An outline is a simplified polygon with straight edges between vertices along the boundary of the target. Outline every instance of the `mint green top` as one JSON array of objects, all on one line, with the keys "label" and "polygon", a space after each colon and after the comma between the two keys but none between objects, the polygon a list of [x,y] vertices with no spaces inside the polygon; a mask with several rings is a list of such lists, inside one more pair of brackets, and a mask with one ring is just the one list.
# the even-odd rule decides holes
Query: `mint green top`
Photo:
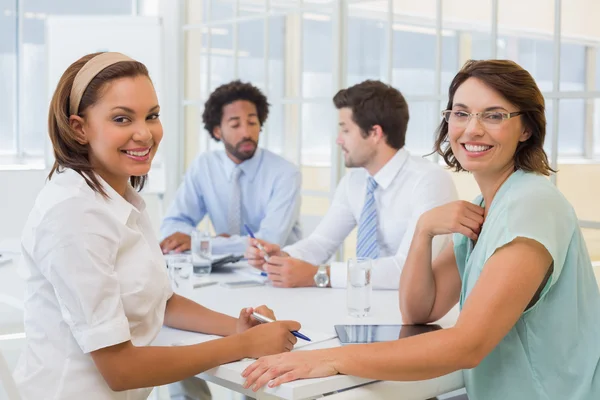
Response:
[{"label": "mint green top", "polygon": [[[510,176],[500,188],[493,200],[476,245],[462,234],[453,234],[454,249],[462,284],[460,300],[461,308],[477,282],[486,262],[497,249],[519,237],[530,238],[542,244],[549,251],[554,263],[552,275],[543,289],[537,302],[522,314],[516,324],[497,346],[477,367],[463,372],[469,400],[585,400],[600,399],[600,296],[590,259],[574,209],[553,184],[541,175],[517,171]],[[483,200],[480,195],[473,203],[482,205]]]}]

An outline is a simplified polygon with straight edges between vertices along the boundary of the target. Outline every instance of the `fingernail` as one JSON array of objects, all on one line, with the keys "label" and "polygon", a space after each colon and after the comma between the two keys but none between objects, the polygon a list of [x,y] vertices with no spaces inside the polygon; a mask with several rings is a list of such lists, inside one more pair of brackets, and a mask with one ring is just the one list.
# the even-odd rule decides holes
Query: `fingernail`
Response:
[{"label": "fingernail", "polygon": [[253,385],[252,389],[253,391],[257,391],[258,390],[258,386],[256,384],[254,385]]},{"label": "fingernail", "polygon": [[249,386],[249,385],[248,381],[246,381],[243,386],[244,388],[248,388]]},{"label": "fingernail", "polygon": [[246,307],[246,312],[250,312],[253,310],[251,309],[253,308],[249,307],[247,309]]}]

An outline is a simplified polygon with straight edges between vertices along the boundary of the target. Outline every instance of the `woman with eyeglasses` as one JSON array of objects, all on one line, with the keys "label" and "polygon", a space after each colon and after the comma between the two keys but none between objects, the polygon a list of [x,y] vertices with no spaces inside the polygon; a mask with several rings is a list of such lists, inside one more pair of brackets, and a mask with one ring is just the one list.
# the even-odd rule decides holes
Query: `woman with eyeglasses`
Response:
[{"label": "woman with eyeglasses", "polygon": [[[590,260],[574,209],[547,177],[553,172],[543,149],[546,127],[543,96],[530,74],[514,62],[504,60],[468,61],[450,84],[448,108],[444,111],[435,148],[451,168],[473,174],[481,193],[472,203],[461,201],[447,204],[423,214],[418,223],[400,281],[399,300],[403,321],[407,324],[423,324],[437,321],[459,302],[461,312],[455,327],[395,341],[263,357],[242,372],[247,384],[255,389],[268,383],[272,387],[295,379],[326,376],[340,373],[381,380],[424,380],[462,369],[468,395],[471,400],[558,399],[583,400],[600,399],[600,296]],[[431,241],[435,235],[454,233],[453,242],[435,260],[431,260]]]}]

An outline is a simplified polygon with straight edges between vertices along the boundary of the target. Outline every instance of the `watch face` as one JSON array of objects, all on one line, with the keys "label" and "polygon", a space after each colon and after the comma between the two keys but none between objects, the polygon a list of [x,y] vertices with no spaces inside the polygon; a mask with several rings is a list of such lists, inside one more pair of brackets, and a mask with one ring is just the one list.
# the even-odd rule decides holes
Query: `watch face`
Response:
[{"label": "watch face", "polygon": [[314,280],[317,286],[320,287],[326,287],[329,282],[329,278],[326,272],[320,272],[315,275]]}]

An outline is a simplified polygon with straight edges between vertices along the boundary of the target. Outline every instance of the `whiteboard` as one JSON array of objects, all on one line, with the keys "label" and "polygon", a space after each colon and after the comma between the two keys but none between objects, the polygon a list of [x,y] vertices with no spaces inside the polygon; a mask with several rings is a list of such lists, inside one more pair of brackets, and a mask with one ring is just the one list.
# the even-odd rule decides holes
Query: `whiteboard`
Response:
[{"label": "whiteboard", "polygon": [[46,20],[46,45],[48,62],[47,91],[49,103],[60,78],[68,66],[86,54],[102,51],[113,51],[122,53],[145,64],[154,83],[160,104],[162,101],[162,75],[163,71],[162,48],[162,32],[160,19],[155,17],[123,16],[49,16]]}]

